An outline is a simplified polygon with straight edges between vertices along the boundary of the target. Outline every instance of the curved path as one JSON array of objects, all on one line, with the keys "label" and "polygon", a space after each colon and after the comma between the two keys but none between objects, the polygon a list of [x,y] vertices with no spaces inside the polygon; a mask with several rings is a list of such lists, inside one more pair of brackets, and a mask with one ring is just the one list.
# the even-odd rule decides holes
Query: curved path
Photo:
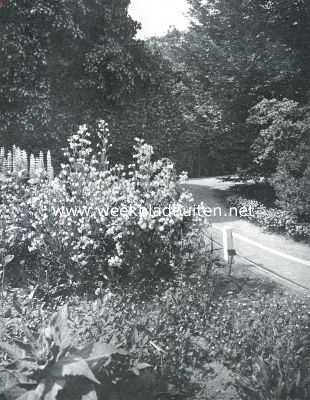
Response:
[{"label": "curved path", "polygon": [[[222,216],[210,217],[213,226],[212,233],[215,239],[222,242],[222,237],[221,230],[228,225],[232,227],[233,231],[261,245],[275,250],[281,253],[286,254],[310,262],[310,248],[307,244],[299,243],[291,239],[278,234],[264,232],[263,229],[252,223],[238,217],[225,216],[225,212],[229,216],[229,212],[225,206],[225,200],[231,193],[231,189],[236,183],[224,181],[220,177],[212,178],[192,179],[187,182],[188,189],[193,193],[196,203],[204,201],[205,205],[212,208],[217,207],[222,207]],[[241,239],[234,239],[234,243],[238,254],[243,257],[236,257],[236,262],[242,264],[247,264],[247,259],[262,267],[282,276],[310,290],[310,267],[287,259],[281,256],[272,254],[262,249],[240,240]]]}]

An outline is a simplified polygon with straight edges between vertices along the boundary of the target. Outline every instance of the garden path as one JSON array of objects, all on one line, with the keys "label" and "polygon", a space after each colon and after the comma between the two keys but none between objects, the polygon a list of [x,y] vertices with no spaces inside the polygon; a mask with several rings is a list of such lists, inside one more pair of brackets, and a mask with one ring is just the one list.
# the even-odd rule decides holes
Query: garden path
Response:
[{"label": "garden path", "polygon": [[[221,207],[223,216],[211,217],[212,227],[212,234],[215,240],[222,242],[222,235],[221,230],[228,225],[233,228],[233,231],[249,239],[253,240],[259,244],[297,258],[310,261],[310,246],[306,244],[297,242],[283,235],[265,232],[261,228],[250,222],[238,217],[224,216],[229,213],[225,205],[225,198],[232,194],[231,189],[237,182],[225,181],[219,177],[213,177],[211,178],[192,179],[187,182],[188,189],[193,193],[196,202],[203,202],[210,208]],[[291,260],[288,260],[281,256],[272,254],[248,243],[246,243],[238,239],[234,239],[234,243],[238,254],[243,257],[236,257],[236,264],[245,264],[249,260],[253,262],[259,267],[265,268],[310,290],[310,266],[303,265]]]}]

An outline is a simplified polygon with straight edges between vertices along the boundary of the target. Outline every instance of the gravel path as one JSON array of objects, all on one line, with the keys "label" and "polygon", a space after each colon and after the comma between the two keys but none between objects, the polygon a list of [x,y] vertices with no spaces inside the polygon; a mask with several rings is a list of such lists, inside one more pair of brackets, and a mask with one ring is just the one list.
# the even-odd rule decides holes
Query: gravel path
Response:
[{"label": "gravel path", "polygon": [[[278,234],[264,232],[263,229],[252,223],[238,217],[224,216],[225,212],[229,216],[229,212],[225,206],[225,200],[231,193],[231,188],[237,183],[223,181],[220,177],[212,178],[195,179],[189,180],[187,184],[188,188],[194,195],[196,202],[204,202],[209,208],[222,207],[222,216],[217,216],[210,218],[213,228],[213,235],[218,241],[222,241],[222,236],[220,231],[223,227],[228,225],[232,227],[235,232],[262,245],[276,250],[282,253],[308,261],[310,261],[310,245],[299,243],[291,239]],[[238,239],[234,239],[235,247],[238,254],[247,258],[259,265],[270,270],[307,288],[310,290],[310,267],[288,260],[281,256],[277,256]],[[236,263],[247,263],[246,259],[237,257]]]}]

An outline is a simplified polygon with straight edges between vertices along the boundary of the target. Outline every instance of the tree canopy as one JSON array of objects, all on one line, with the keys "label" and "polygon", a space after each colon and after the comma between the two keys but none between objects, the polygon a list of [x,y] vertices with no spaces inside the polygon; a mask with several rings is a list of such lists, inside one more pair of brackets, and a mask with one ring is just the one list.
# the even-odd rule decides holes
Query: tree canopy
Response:
[{"label": "tree canopy", "polygon": [[[141,136],[153,145],[158,155],[171,157],[180,169],[186,169],[194,176],[229,173],[242,169],[271,176],[277,168],[278,158],[273,156],[279,149],[285,149],[285,140],[271,140],[268,135],[271,130],[275,136],[282,128],[281,139],[292,128],[296,137],[291,145],[308,134],[304,113],[309,101],[310,4],[300,0],[189,0],[191,23],[187,33],[172,29],[166,36],[143,41],[136,38],[140,22],[133,21],[128,12],[129,0],[25,0],[21,1],[9,0],[0,9],[0,134],[3,145],[15,144],[33,150],[60,149],[65,143],[65,139],[82,123],[95,124],[96,120],[104,118],[110,123],[113,148],[111,155],[114,161],[128,161],[135,136]],[[267,118],[269,111],[277,114],[272,123],[262,123],[257,118],[262,112]],[[290,115],[282,116],[285,108]],[[264,145],[269,149],[269,161]]]},{"label": "tree canopy", "polygon": [[66,1],[56,0],[14,1],[9,0],[6,6],[0,9],[0,80],[0,100],[1,114],[0,133],[5,143],[18,143],[24,147],[33,146],[39,149],[55,145],[55,140],[63,144],[63,136],[68,135],[79,123],[86,122],[103,115],[106,108],[120,104],[135,90],[143,85],[149,78],[148,56],[143,42],[134,39],[139,25],[128,14],[128,0],[90,0]]}]

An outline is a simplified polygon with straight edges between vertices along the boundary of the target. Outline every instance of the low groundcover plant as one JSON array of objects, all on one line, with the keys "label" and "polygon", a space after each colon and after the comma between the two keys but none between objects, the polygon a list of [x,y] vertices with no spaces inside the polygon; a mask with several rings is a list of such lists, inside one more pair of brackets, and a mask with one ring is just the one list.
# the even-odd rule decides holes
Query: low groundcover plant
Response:
[{"label": "low groundcover plant", "polygon": [[0,370],[0,381],[4,382],[1,378],[6,377],[6,383],[0,389],[0,398],[22,400],[37,400],[72,399],[97,400],[99,394],[102,399],[104,394],[109,395],[118,381],[138,374],[142,370],[151,366],[145,363],[131,362],[126,351],[110,344],[98,340],[83,347],[75,347],[72,340],[73,333],[69,328],[69,322],[68,306],[63,306],[58,312],[52,315],[46,327],[41,329],[40,335],[35,335],[24,327],[25,341],[16,340],[11,344],[0,342],[0,349],[8,355],[9,361],[4,363],[4,369]]}]

